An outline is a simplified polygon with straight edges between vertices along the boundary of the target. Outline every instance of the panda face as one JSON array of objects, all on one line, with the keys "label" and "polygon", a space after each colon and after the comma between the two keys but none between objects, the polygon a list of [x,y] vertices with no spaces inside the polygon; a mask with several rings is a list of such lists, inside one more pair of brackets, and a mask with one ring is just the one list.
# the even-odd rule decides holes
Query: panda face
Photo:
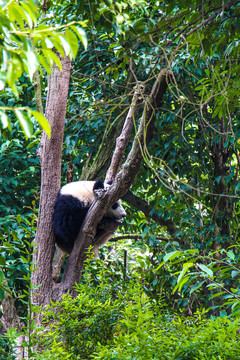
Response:
[{"label": "panda face", "polygon": [[105,213],[104,217],[114,218],[112,219],[120,220],[126,216],[127,215],[124,209],[121,204],[121,202],[119,199],[111,208],[107,210],[106,215]]}]

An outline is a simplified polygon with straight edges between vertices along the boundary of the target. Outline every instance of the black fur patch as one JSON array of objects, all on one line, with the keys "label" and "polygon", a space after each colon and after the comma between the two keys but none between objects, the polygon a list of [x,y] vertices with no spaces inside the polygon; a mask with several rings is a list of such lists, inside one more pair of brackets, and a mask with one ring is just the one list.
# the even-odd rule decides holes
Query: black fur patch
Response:
[{"label": "black fur patch", "polygon": [[96,190],[100,189],[104,189],[104,182],[101,180],[97,180],[94,185],[93,187],[93,191]]},{"label": "black fur patch", "polygon": [[74,243],[80,230],[81,226],[89,208],[90,207],[85,207],[83,203],[76,198],[70,195],[62,195],[59,193],[55,204],[52,222],[54,229],[56,242],[59,247],[63,250],[69,253],[72,251]]}]

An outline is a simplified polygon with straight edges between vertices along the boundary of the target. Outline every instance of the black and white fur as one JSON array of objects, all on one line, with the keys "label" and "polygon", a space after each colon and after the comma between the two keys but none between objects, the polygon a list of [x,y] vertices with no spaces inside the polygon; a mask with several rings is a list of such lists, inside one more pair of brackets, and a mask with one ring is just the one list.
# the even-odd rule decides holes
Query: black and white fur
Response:
[{"label": "black and white fur", "polygon": [[[58,194],[54,209],[53,217],[52,221],[55,234],[55,239],[58,246],[64,251],[69,253],[73,250],[74,243],[77,237],[85,217],[91,205],[96,197],[96,191],[105,187],[104,182],[100,180],[96,181],[82,181],[72,182],[67,184],[61,188]],[[111,208],[107,210],[97,228],[97,232],[94,241],[93,251],[97,259],[98,255],[98,250],[101,245],[107,243],[110,238],[112,237],[114,232],[110,232],[104,229],[107,222],[120,222],[121,219],[127,215],[119,199]]]}]

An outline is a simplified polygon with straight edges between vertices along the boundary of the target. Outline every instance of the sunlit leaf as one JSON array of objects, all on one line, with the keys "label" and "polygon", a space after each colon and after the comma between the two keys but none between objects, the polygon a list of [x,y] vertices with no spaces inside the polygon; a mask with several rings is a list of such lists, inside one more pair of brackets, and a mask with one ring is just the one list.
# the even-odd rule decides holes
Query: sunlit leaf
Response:
[{"label": "sunlit leaf", "polygon": [[74,32],[70,30],[67,29],[66,32],[66,38],[68,42],[70,45],[73,56],[73,58],[75,58],[77,54],[78,50],[78,39]]},{"label": "sunlit leaf", "polygon": [[175,251],[171,252],[165,255],[163,259],[165,263],[166,262],[170,260],[172,260],[181,254],[183,254],[179,251]]},{"label": "sunlit leaf", "polygon": [[67,56],[69,55],[71,50],[70,46],[63,35],[59,35],[59,38],[64,49],[65,55]]},{"label": "sunlit leaf", "polygon": [[208,273],[208,276],[212,278],[213,276],[213,272],[210,268],[203,264],[197,264],[201,270],[205,272],[207,275]]},{"label": "sunlit leaf", "polygon": [[27,55],[26,59],[23,60],[25,64],[26,68],[26,72],[27,71],[29,75],[31,80],[33,79],[33,76],[38,67],[39,63],[38,58],[34,52],[30,48],[28,52],[27,51]]},{"label": "sunlit leaf", "polygon": [[30,120],[24,111],[16,109],[15,112],[21,126],[26,137],[31,137],[31,136],[33,132],[33,126]]},{"label": "sunlit leaf", "polygon": [[44,115],[43,115],[40,113],[36,111],[31,110],[32,114],[36,119],[40,125],[45,131],[47,134],[49,139],[51,136],[51,128],[47,120]]},{"label": "sunlit leaf", "polygon": [[71,28],[72,29],[73,29],[82,43],[84,47],[85,51],[87,48],[88,43],[86,34],[84,30],[80,27],[76,25],[72,25]]},{"label": "sunlit leaf", "polygon": [[183,268],[180,273],[177,280],[178,284],[181,280],[183,276],[184,278],[184,275],[188,272],[189,268],[190,268],[195,264],[191,263],[185,263],[183,266]]},{"label": "sunlit leaf", "polygon": [[44,56],[43,55],[39,55],[39,61],[42,66],[47,72],[49,75],[51,72],[51,67]]},{"label": "sunlit leaf", "polygon": [[46,58],[47,58],[48,62],[48,63],[52,65],[53,63],[54,62],[59,68],[60,69],[62,70],[62,66],[61,62],[59,58],[53,51],[49,49],[47,50],[48,49],[43,49],[42,51]]},{"label": "sunlit leaf", "polygon": [[2,123],[3,128],[9,128],[10,131],[11,129],[10,123],[8,117],[4,111],[0,111],[0,119]]}]

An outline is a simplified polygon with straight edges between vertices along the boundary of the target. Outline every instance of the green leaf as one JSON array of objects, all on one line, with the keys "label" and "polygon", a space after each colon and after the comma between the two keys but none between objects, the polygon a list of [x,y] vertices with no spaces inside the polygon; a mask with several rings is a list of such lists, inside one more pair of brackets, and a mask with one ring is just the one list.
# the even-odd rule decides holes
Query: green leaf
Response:
[{"label": "green leaf", "polygon": [[43,55],[39,55],[39,61],[43,68],[47,71],[48,75],[52,74],[51,73],[51,67],[44,56]]},{"label": "green leaf", "polygon": [[1,270],[0,272],[0,284],[3,282],[4,278],[4,274]]},{"label": "green leaf", "polygon": [[70,56],[69,55],[71,51],[70,45],[69,45],[67,41],[63,35],[59,34],[59,38],[64,49],[64,51],[66,56]]},{"label": "green leaf", "polygon": [[181,281],[181,282],[178,283],[179,291],[181,291],[183,286],[187,283],[190,278],[189,274],[188,276],[184,277]]},{"label": "green leaf", "polygon": [[6,81],[8,82],[9,87],[11,87],[14,92],[17,97],[18,95],[18,90],[15,83],[18,78],[22,75],[23,69],[22,63],[20,59],[17,57],[15,57],[8,61],[8,65],[6,77]]},{"label": "green leaf", "polygon": [[190,295],[194,292],[204,284],[205,280],[200,282],[199,283],[194,285],[195,286],[192,286],[190,291]]},{"label": "green leaf", "polygon": [[156,285],[158,281],[157,279],[154,279],[152,283],[153,287],[156,286]]},{"label": "green leaf", "polygon": [[6,75],[7,75],[5,71],[0,71],[0,91],[4,89],[6,81]]},{"label": "green leaf", "polygon": [[1,303],[4,298],[5,294],[4,290],[0,288],[0,299]]},{"label": "green leaf", "polygon": [[11,2],[8,7],[8,11],[9,19],[14,22],[15,21],[17,22],[21,29],[24,29],[24,23],[23,19],[24,19],[23,9],[17,3]]},{"label": "green leaf", "polygon": [[172,260],[178,256],[182,254],[182,252],[178,251],[175,251],[171,252],[165,255],[163,259],[164,262],[166,262],[170,260]]},{"label": "green leaf", "polygon": [[189,268],[193,266],[195,264],[191,263],[185,263],[184,265],[183,263],[183,268],[178,277],[177,282],[178,283],[180,282],[182,278],[186,273],[187,271],[188,273]]},{"label": "green leaf", "polygon": [[38,67],[39,63],[39,62],[38,58],[34,52],[31,48],[28,48],[27,55],[26,53],[26,58],[24,59],[23,60],[26,67],[26,70],[29,75],[31,80],[33,79],[33,76]]},{"label": "green leaf", "polygon": [[52,50],[46,49],[42,49],[42,51],[44,55],[48,61],[49,64],[52,64],[53,62],[58,66],[61,71],[62,69],[62,67],[61,62],[59,58]]},{"label": "green leaf", "polygon": [[240,272],[236,270],[232,270],[231,275],[232,278],[236,277],[239,273]]},{"label": "green leaf", "polygon": [[11,129],[11,127],[8,117],[4,111],[0,111],[0,121],[1,119],[3,129],[8,128],[9,128],[10,131]]},{"label": "green leaf", "polygon": [[54,46],[62,57],[66,56],[65,55],[64,48],[63,50],[62,44],[57,33],[55,32],[53,32],[51,40],[53,42]]},{"label": "green leaf", "polygon": [[22,110],[20,110],[16,109],[15,112],[18,119],[25,135],[27,136],[25,137],[31,137],[33,132],[33,126],[30,120]]},{"label": "green leaf", "polygon": [[197,264],[201,270],[208,274],[208,276],[212,278],[213,276],[213,271],[205,265],[203,264]]},{"label": "green leaf", "polygon": [[229,250],[227,253],[228,257],[232,260],[235,260],[235,255],[233,251],[234,250]]},{"label": "green leaf", "polygon": [[28,3],[24,1],[21,4],[21,6],[26,10],[24,11],[28,14],[28,18],[30,17],[32,22],[33,22],[35,26],[37,22],[37,8],[34,3],[33,1],[29,1]]},{"label": "green leaf", "polygon": [[51,128],[47,120],[44,115],[40,113],[37,111],[31,110],[32,115],[34,116],[40,125],[44,130],[47,134],[48,138],[52,137],[51,136]]},{"label": "green leaf", "polygon": [[220,292],[218,292],[210,296],[210,299],[216,298],[216,297],[224,295],[226,292],[224,291]]},{"label": "green leaf", "polygon": [[73,58],[76,58],[78,50],[78,39],[74,32],[70,30],[66,29],[66,38],[71,48]]},{"label": "green leaf", "polygon": [[87,36],[85,32],[82,28],[78,26],[72,25],[71,27],[72,31],[73,29],[82,43],[84,47],[85,50],[87,50],[88,42],[87,40]]},{"label": "green leaf", "polygon": [[19,213],[16,218],[17,222],[20,223],[21,223],[22,219],[21,215]]},{"label": "green leaf", "polygon": [[6,259],[2,256],[0,256],[0,265],[3,265],[3,267],[6,263]]}]

